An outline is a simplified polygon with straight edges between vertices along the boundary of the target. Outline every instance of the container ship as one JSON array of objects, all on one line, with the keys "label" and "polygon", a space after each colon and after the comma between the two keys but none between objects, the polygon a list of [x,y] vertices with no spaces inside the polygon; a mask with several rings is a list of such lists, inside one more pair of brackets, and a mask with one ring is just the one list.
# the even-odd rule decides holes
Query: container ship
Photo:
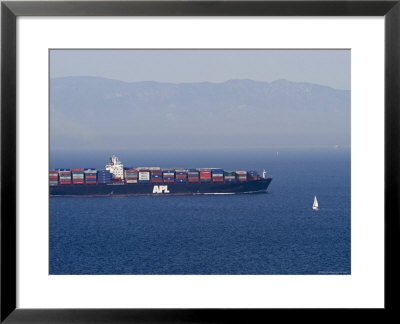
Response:
[{"label": "container ship", "polygon": [[56,169],[49,171],[49,191],[51,196],[128,196],[151,195],[177,195],[240,194],[261,193],[266,192],[272,178],[267,177],[265,169],[260,177],[257,171],[238,170],[229,171],[218,168],[175,169],[163,169],[159,167],[147,167],[125,168],[117,156],[113,155],[104,169],[86,168]]}]

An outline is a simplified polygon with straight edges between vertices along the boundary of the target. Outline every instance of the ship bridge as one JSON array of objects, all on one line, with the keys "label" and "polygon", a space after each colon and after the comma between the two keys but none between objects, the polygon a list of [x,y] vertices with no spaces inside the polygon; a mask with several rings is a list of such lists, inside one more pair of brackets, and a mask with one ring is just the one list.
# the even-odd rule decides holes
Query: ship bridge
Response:
[{"label": "ship bridge", "polygon": [[111,174],[114,179],[119,179],[123,180],[124,178],[124,172],[123,165],[115,155],[112,155],[109,162],[105,167],[106,170],[110,171]]}]

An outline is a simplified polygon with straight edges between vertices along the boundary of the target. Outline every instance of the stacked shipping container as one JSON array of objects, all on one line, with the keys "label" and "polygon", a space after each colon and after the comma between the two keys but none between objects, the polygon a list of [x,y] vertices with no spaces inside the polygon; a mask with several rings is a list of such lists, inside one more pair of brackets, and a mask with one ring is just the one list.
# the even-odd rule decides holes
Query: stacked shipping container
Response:
[{"label": "stacked shipping container", "polygon": [[140,171],[138,173],[138,177],[139,183],[149,183],[150,181],[150,171],[146,169],[140,169]]},{"label": "stacked shipping container", "polygon": [[[144,183],[170,183],[174,182],[179,183],[196,183],[200,182],[205,183],[215,182],[215,183],[243,181],[253,181],[261,179],[256,171],[237,170],[235,171],[225,171],[222,169],[208,169],[204,168],[198,169],[171,169],[163,170],[158,167],[135,168],[125,168],[123,174],[125,179],[125,183],[129,184]],[[74,169],[57,169],[49,171],[49,185],[84,184],[110,184],[112,181],[112,173],[108,170],[97,170],[93,168],[76,168]]]},{"label": "stacked shipping container", "polygon": [[138,170],[136,169],[126,169],[124,173],[125,183],[138,183]]},{"label": "stacked shipping container", "polygon": [[58,175],[59,175],[57,170],[50,170],[49,173],[49,185],[51,186],[58,185],[59,179],[58,180]]},{"label": "stacked shipping container", "polygon": [[97,170],[93,168],[86,168],[84,169],[85,183],[88,184],[96,184],[97,182]]},{"label": "stacked shipping container", "polygon": [[196,183],[200,182],[199,181],[199,171],[198,171],[194,169],[190,169],[187,174],[188,174],[188,176],[187,181],[191,183],[195,182]]},{"label": "stacked shipping container", "polygon": [[176,170],[175,175],[175,179],[177,183],[186,183],[187,181],[187,170]]},{"label": "stacked shipping container", "polygon": [[152,170],[151,173],[151,182],[154,183],[161,183],[163,182],[162,173],[161,169],[155,169],[157,170]]},{"label": "stacked shipping container", "polygon": [[259,180],[259,176],[257,171],[248,171],[247,174],[248,180],[251,181]]},{"label": "stacked shipping container", "polygon": [[224,178],[225,182],[235,182],[236,180],[236,173],[233,171],[224,171]]},{"label": "stacked shipping container", "polygon": [[224,180],[224,173],[222,169],[213,169],[212,172],[212,181],[215,182],[223,182]]},{"label": "stacked shipping container", "polygon": [[200,182],[211,182],[211,171],[200,171]]},{"label": "stacked shipping container", "polygon": [[71,168],[72,179],[72,183],[75,184],[84,184],[84,174],[83,169],[79,168],[73,168],[72,170]]},{"label": "stacked shipping container", "polygon": [[60,185],[64,185],[71,184],[71,173],[70,169],[59,169],[59,183]]},{"label": "stacked shipping container", "polygon": [[243,170],[245,171],[239,170],[241,171],[236,171],[237,179],[239,182],[246,181],[247,181],[247,171]]},{"label": "stacked shipping container", "polygon": [[168,183],[169,182],[174,182],[175,180],[175,171],[173,170],[164,170],[162,173],[163,181]]},{"label": "stacked shipping container", "polygon": [[98,170],[97,176],[98,178],[98,183],[101,184],[107,184],[111,183],[111,174],[109,170]]}]

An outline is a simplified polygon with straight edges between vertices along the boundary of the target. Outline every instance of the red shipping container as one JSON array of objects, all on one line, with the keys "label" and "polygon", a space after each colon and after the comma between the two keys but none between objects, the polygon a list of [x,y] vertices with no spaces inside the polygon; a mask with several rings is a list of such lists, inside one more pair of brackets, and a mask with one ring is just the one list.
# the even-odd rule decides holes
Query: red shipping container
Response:
[{"label": "red shipping container", "polygon": [[79,172],[84,171],[83,168],[71,168],[71,172]]},{"label": "red shipping container", "polygon": [[201,171],[200,174],[200,178],[203,179],[211,179],[211,171]]}]

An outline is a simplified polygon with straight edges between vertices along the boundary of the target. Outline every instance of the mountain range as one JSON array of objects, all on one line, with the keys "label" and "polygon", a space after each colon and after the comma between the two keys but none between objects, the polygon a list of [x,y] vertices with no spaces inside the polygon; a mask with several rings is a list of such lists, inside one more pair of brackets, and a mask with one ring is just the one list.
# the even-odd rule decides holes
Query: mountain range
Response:
[{"label": "mountain range", "polygon": [[246,148],[290,146],[317,146],[350,145],[350,111],[351,95],[349,90],[340,90],[325,86],[309,83],[293,82],[283,79],[270,82],[264,82],[245,79],[236,79],[218,83],[204,82],[194,83],[126,82],[97,77],[64,77],[50,79],[50,147],[54,150],[106,150],[115,152],[119,149],[142,148],[159,149]]}]

